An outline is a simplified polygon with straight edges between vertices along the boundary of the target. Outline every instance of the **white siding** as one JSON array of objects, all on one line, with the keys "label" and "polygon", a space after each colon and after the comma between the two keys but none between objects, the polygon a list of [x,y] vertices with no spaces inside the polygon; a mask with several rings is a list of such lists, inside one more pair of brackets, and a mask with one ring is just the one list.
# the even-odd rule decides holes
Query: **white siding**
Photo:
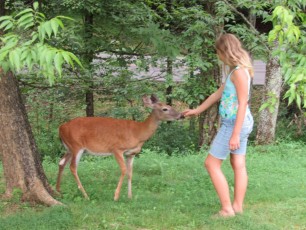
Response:
[{"label": "white siding", "polygon": [[254,72],[253,85],[264,85],[265,83],[266,67],[266,63],[262,61],[258,60],[254,60],[254,64],[253,62],[254,68]]},{"label": "white siding", "polygon": [[[159,61],[158,66],[148,66],[147,71],[139,70],[136,64],[133,63],[128,66],[128,70],[134,73],[134,77],[139,79],[148,78],[157,81],[165,81],[166,71],[166,61],[167,60],[163,59]],[[266,64],[262,61],[258,60],[254,60],[254,72],[253,85],[265,85]],[[175,62],[174,60],[173,67],[173,80],[176,82],[184,81],[183,76],[189,74],[188,69],[186,65],[184,65],[183,58],[179,56]],[[94,60],[94,64],[103,63],[103,59],[114,58],[117,56],[104,53],[97,55],[102,59],[100,60],[98,59]],[[98,70],[97,73],[102,75],[103,71],[102,70]],[[200,72],[195,69],[194,74],[198,74]],[[116,71],[112,74],[117,75]],[[133,57],[134,60],[138,57]],[[150,56],[146,57],[150,59]]]}]

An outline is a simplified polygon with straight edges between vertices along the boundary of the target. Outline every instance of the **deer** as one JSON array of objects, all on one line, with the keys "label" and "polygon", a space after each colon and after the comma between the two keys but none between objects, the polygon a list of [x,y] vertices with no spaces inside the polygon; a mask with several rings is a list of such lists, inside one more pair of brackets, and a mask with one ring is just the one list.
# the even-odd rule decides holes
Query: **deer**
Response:
[{"label": "deer", "polygon": [[117,201],[120,195],[120,192],[126,173],[128,178],[128,198],[132,199],[132,184],[133,164],[134,158],[141,150],[143,145],[155,132],[162,121],[172,121],[182,119],[183,115],[170,106],[160,102],[158,98],[154,95],[148,96],[142,96],[144,106],[153,109],[148,117],[142,122],[131,120],[118,119],[109,117],[79,117],[71,120],[63,124],[59,127],[59,136],[67,152],[61,159],[59,163],[59,168],[56,186],[56,190],[60,193],[60,185],[63,172],[66,164],[70,162],[70,170],[73,175],[76,182],[85,199],[90,199],[81,183],[77,171],[78,164],[84,152],[91,154],[102,156],[106,156],[113,155],[121,169],[121,173],[117,187],[114,194],[114,200]]}]

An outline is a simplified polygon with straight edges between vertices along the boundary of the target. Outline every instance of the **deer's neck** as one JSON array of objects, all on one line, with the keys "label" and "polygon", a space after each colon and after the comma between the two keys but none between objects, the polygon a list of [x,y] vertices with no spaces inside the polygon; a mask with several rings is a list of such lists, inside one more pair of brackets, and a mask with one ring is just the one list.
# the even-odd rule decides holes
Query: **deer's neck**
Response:
[{"label": "deer's neck", "polygon": [[140,134],[140,139],[144,141],[148,140],[155,132],[158,127],[160,123],[160,120],[158,119],[157,118],[153,111],[145,121],[141,122],[139,136]]}]

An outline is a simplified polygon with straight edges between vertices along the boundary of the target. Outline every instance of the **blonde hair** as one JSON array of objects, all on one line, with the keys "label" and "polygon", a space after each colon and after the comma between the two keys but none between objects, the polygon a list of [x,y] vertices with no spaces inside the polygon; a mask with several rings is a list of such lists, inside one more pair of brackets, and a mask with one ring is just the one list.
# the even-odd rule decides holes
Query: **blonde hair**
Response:
[{"label": "blonde hair", "polygon": [[250,75],[253,76],[254,72],[252,62],[250,57],[247,51],[243,48],[241,43],[240,41],[235,35],[227,33],[228,34],[222,34],[217,40],[215,44],[215,48],[223,55],[224,59],[224,64],[231,67],[236,66],[244,67],[244,68],[248,69]]}]

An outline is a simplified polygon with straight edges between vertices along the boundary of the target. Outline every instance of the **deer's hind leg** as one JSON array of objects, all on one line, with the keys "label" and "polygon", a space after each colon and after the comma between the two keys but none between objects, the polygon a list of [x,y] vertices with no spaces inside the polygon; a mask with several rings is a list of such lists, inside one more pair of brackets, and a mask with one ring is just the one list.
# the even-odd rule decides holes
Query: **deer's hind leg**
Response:
[{"label": "deer's hind leg", "polygon": [[61,159],[59,163],[59,168],[57,180],[56,187],[56,189],[59,193],[60,191],[60,185],[63,172],[64,169],[67,163],[71,161],[71,157],[72,157],[71,153],[68,151]]},{"label": "deer's hind leg", "polygon": [[70,169],[77,183],[78,187],[81,191],[83,195],[86,199],[90,199],[89,198],[85,190],[82,185],[77,173],[77,170],[78,164],[82,155],[84,151],[84,149],[79,149],[77,153],[76,151],[76,154],[72,154],[71,162],[70,167]]}]

